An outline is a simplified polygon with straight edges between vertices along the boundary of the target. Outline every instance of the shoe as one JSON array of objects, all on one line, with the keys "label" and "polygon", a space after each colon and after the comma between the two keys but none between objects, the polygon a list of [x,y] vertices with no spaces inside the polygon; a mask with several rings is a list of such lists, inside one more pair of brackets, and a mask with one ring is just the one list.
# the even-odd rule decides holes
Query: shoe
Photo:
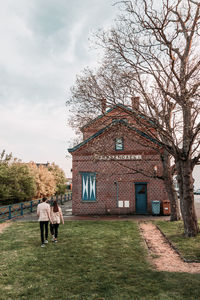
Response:
[{"label": "shoe", "polygon": [[53,243],[55,238],[54,237],[54,235],[51,240]]},{"label": "shoe", "polygon": [[45,248],[45,244],[41,244],[42,249],[44,246]]},{"label": "shoe", "polygon": [[45,239],[44,244],[47,244],[48,242],[48,240],[46,240]]},{"label": "shoe", "polygon": [[56,243],[59,241],[55,240],[53,241]]}]

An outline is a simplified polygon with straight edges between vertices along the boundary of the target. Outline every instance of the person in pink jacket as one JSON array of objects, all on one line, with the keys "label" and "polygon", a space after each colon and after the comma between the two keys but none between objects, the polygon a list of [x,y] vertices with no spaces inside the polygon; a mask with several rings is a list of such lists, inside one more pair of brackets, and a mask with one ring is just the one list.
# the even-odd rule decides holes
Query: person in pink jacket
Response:
[{"label": "person in pink jacket", "polygon": [[[47,198],[45,197],[42,198],[42,203],[38,204],[37,208],[37,212],[38,220],[40,223],[41,242],[41,247],[45,247],[45,243],[46,245],[48,242],[48,223],[50,219],[51,221],[50,212],[50,206],[47,202]],[[45,241],[44,238],[44,228],[45,230]]]},{"label": "person in pink jacket", "polygon": [[51,222],[50,225],[50,229],[52,236],[52,242],[57,242],[58,232],[58,228],[61,221],[62,221],[62,224],[64,224],[64,220],[61,208],[58,205],[56,199],[53,203],[53,206],[51,206],[50,211]]}]

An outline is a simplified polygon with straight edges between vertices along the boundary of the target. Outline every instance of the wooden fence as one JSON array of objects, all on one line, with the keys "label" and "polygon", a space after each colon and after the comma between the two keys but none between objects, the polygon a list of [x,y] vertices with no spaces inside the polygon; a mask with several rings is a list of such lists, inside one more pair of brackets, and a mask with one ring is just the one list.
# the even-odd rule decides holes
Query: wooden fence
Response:
[{"label": "wooden fence", "polygon": [[[15,218],[19,216],[23,216],[24,214],[36,212],[37,206],[41,201],[42,200],[41,198],[39,199],[30,201],[19,203],[14,204],[0,207],[0,221],[4,221],[10,219]],[[52,203],[55,198],[58,202],[61,205],[68,201],[70,201],[72,198],[72,192],[69,192],[69,193],[62,195],[58,195],[48,198],[50,204],[52,204]]]}]

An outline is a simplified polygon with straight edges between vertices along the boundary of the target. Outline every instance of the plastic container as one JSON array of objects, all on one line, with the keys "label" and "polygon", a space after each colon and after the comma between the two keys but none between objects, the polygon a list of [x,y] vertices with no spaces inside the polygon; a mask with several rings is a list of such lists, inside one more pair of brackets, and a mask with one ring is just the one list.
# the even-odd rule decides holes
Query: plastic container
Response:
[{"label": "plastic container", "polygon": [[156,200],[152,201],[152,214],[155,215],[159,215],[160,213],[160,201]]}]

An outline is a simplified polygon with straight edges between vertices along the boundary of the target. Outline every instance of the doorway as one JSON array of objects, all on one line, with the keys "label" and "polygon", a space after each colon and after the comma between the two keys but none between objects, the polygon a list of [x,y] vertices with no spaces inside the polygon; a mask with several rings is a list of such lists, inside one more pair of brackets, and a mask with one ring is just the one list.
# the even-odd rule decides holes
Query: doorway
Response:
[{"label": "doorway", "polygon": [[136,213],[139,214],[146,214],[147,212],[147,183],[135,183],[135,197]]}]

